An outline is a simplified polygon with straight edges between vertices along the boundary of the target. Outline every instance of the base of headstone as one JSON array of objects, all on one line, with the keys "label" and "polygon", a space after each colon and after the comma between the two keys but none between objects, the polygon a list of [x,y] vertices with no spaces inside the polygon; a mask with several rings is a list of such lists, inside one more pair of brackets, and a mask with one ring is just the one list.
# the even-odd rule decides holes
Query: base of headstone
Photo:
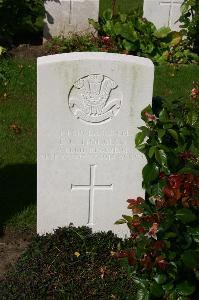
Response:
[{"label": "base of headstone", "polygon": [[66,36],[72,32],[89,32],[93,31],[93,27],[89,26],[88,20],[89,18],[93,19],[98,20],[99,8],[99,0],[57,0],[51,1],[53,0],[46,0],[45,3],[46,17],[44,21],[44,40],[50,39],[55,36]]}]

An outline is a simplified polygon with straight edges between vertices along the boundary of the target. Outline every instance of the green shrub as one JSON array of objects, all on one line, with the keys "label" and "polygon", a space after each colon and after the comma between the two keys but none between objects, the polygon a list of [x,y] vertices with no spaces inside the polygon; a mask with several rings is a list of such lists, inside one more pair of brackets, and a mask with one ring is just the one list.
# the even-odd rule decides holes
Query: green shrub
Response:
[{"label": "green shrub", "polygon": [[22,256],[13,270],[0,283],[0,300],[23,299],[98,299],[131,299],[135,292],[135,287],[126,273],[120,266],[118,262],[111,254],[118,246],[122,241],[110,232],[106,233],[98,233],[92,234],[90,229],[85,227],[77,228],[71,227],[56,230],[54,234],[48,234],[45,236],[36,236],[29,248]]},{"label": "green shrub", "polygon": [[73,52],[78,51],[76,52],[87,51],[98,51],[100,46],[100,41],[98,38],[94,37],[90,34],[81,34],[83,35],[76,34],[72,34],[67,37],[61,36],[54,37],[50,40],[45,43],[44,47],[49,54],[64,53]]},{"label": "green shrub", "polygon": [[117,51],[126,53],[150,58],[157,63],[163,63],[167,62],[174,63],[186,63],[199,60],[198,55],[191,53],[189,49],[184,42],[182,33],[178,32],[173,32],[168,28],[163,27],[158,30],[155,28],[154,24],[135,14],[123,14],[113,15],[112,10],[106,10],[98,23],[92,19],[89,20],[90,24],[97,30],[100,36],[111,39],[117,47]]},{"label": "green shrub", "polygon": [[0,35],[0,44],[10,46],[16,43],[20,42],[29,41],[39,34],[42,34],[44,13],[45,13],[43,0],[0,0],[0,26],[1,30]]},{"label": "green shrub", "polygon": [[[143,187],[145,188],[149,195],[160,194],[162,187],[159,181],[159,173],[163,172],[167,175],[178,172],[182,173],[185,172],[194,173],[195,175],[199,175],[197,158],[199,155],[199,99],[199,90],[198,83],[195,83],[191,93],[190,99],[186,101],[181,99],[176,99],[170,102],[163,100],[160,106],[154,105],[153,109],[149,105],[142,113],[142,119],[146,122],[146,126],[139,127],[141,131],[136,135],[136,146],[146,157],[148,162],[143,171]],[[190,159],[183,159],[187,154],[188,158],[190,153]],[[151,174],[147,173],[150,169]]]},{"label": "green shrub", "polygon": [[128,208],[133,211],[131,216],[125,216],[115,223],[119,224],[127,223],[134,246],[130,250],[119,252],[115,256],[128,261],[132,268],[133,282],[137,283],[139,299],[157,299],[187,300],[199,298],[199,229],[198,225],[199,211],[199,98],[199,84],[195,83],[188,101],[177,100],[170,103],[163,101],[161,105],[152,108],[149,106],[142,111],[142,118],[146,124],[136,136],[136,145],[139,150],[144,153],[147,159],[147,164],[143,170],[143,185],[147,192],[146,198],[128,199]]},{"label": "green shrub", "polygon": [[188,44],[193,50],[195,52],[199,55],[199,1],[197,0],[184,0],[183,4],[182,5],[182,15],[179,20],[182,24],[180,27],[184,29],[186,37],[186,40]]}]

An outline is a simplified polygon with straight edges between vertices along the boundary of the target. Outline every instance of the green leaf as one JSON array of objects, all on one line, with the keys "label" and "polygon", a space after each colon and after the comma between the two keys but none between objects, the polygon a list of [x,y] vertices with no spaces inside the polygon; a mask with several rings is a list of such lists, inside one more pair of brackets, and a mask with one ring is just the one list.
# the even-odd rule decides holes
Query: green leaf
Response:
[{"label": "green leaf", "polygon": [[158,274],[158,275],[154,277],[154,279],[157,283],[158,284],[162,285],[163,284],[166,282],[167,278],[168,277],[164,274]]},{"label": "green leaf", "polygon": [[133,216],[123,215],[121,216],[128,222],[132,222],[133,218]]},{"label": "green leaf", "polygon": [[187,223],[188,223],[192,222],[196,220],[196,216],[195,215],[191,210],[187,208],[182,208],[184,209],[178,209],[176,212],[176,219],[181,221],[186,224]]},{"label": "green leaf", "polygon": [[127,15],[125,14],[120,13],[119,16],[122,23],[125,23],[127,19]]},{"label": "green leaf", "polygon": [[113,36],[114,35],[113,22],[111,21],[107,21],[105,25],[104,24],[103,29],[107,35]]},{"label": "green leaf", "polygon": [[169,291],[169,295],[168,300],[178,300],[178,296],[176,291]]},{"label": "green leaf", "polygon": [[168,131],[173,138],[177,141],[178,139],[178,134],[175,130],[171,129],[168,129]]},{"label": "green leaf", "polygon": [[169,116],[166,110],[163,108],[163,109],[159,114],[159,119],[162,123],[166,123],[170,121]]},{"label": "green leaf", "polygon": [[169,35],[171,39],[170,45],[173,47],[175,47],[181,43],[182,39],[182,34],[179,32],[174,31],[169,34]]},{"label": "green leaf", "polygon": [[164,292],[161,286],[162,285],[160,285],[155,282],[153,283],[152,284],[150,288],[151,294],[156,297],[160,297],[163,296]]},{"label": "green leaf", "polygon": [[198,119],[198,112],[196,111],[193,111],[189,112],[187,116],[187,120],[188,124],[191,124],[189,125],[194,126],[196,123]]},{"label": "green leaf", "polygon": [[103,17],[107,22],[107,20],[111,20],[113,16],[113,13],[111,9],[108,9],[104,11],[103,13]]},{"label": "green leaf", "polygon": [[163,151],[165,150],[160,150],[156,149],[155,152],[155,157],[158,163],[162,166],[168,165],[167,164],[167,156],[165,152]]},{"label": "green leaf", "polygon": [[147,289],[140,289],[137,291],[136,300],[149,300],[150,298],[149,293]]},{"label": "green leaf", "polygon": [[199,271],[195,271],[195,275],[197,279],[198,281],[199,279]]},{"label": "green leaf", "polygon": [[117,220],[114,224],[118,225],[123,224],[128,222],[124,219],[120,219],[118,220]]},{"label": "green leaf", "polygon": [[142,173],[143,175],[144,182],[148,184],[152,181],[158,178],[159,173],[159,169],[157,165],[154,163],[148,163],[143,169]]},{"label": "green leaf", "polygon": [[190,234],[194,240],[195,242],[199,243],[199,227],[194,227],[196,228],[191,228],[188,230]]},{"label": "green leaf", "polygon": [[116,35],[119,35],[121,33],[122,29],[122,24],[120,22],[116,22],[114,25],[114,30]]},{"label": "green leaf", "polygon": [[195,287],[186,281],[177,285],[176,289],[179,294],[183,296],[188,296],[192,294],[193,294],[194,290],[195,292]]},{"label": "green leaf", "polygon": [[152,191],[152,195],[155,195],[164,196],[163,192],[162,191],[162,190],[165,185],[165,181],[163,180],[159,181],[158,180],[157,184],[153,184],[151,191]]},{"label": "green leaf", "polygon": [[163,136],[164,136],[166,132],[167,131],[163,129],[159,129],[158,132],[158,136],[161,140]]},{"label": "green leaf", "polygon": [[135,45],[131,42],[130,42],[125,39],[124,38],[122,45],[123,43],[123,46],[125,49],[126,50],[130,52],[130,51],[134,51],[136,49]]},{"label": "green leaf", "polygon": [[142,144],[136,147],[140,152],[145,153],[146,149],[144,148],[146,148],[146,144]]},{"label": "green leaf", "polygon": [[170,282],[170,283],[165,284],[163,287],[163,289],[167,292],[173,290],[173,286],[174,288],[173,283]]},{"label": "green leaf", "polygon": [[129,265],[128,258],[126,257],[122,258],[121,257],[120,262],[121,266],[124,268],[127,273],[128,275],[129,273],[129,277],[132,273],[132,267]]},{"label": "green leaf", "polygon": [[183,174],[183,173],[186,174],[184,173],[188,174],[193,173],[193,169],[189,167],[184,167],[177,172]]},{"label": "green leaf", "polygon": [[129,41],[133,43],[136,41],[137,41],[138,38],[137,33],[134,29],[131,23],[126,23],[122,25],[122,29],[121,33],[120,33],[122,37]]},{"label": "green leaf", "polygon": [[199,257],[198,253],[195,252],[197,251],[192,250],[188,250],[184,252],[182,256],[182,259],[184,263],[187,268],[193,269],[197,267],[198,267],[199,261]]},{"label": "green leaf", "polygon": [[132,276],[132,279],[134,283],[142,289],[147,289],[149,284],[149,281],[147,280],[142,279],[135,276]]},{"label": "green leaf", "polygon": [[148,135],[148,132],[147,131],[143,131],[138,133],[137,134],[135,138],[135,143],[136,147],[140,145],[141,143],[142,145],[142,143],[147,135]]},{"label": "green leaf", "polygon": [[155,31],[154,34],[155,37],[162,39],[168,36],[168,35],[171,31],[169,27],[161,27],[161,28]]},{"label": "green leaf", "polygon": [[149,155],[149,158],[152,158],[155,152],[157,146],[154,146],[150,147],[148,155]]},{"label": "green leaf", "polygon": [[170,171],[168,167],[165,165],[163,165],[161,169],[161,171],[163,171],[166,175],[170,175]]},{"label": "green leaf", "polygon": [[174,232],[167,232],[164,237],[166,239],[174,238],[178,235]]},{"label": "green leaf", "polygon": [[0,47],[0,56],[6,52],[6,48],[5,48],[1,46]]},{"label": "green leaf", "polygon": [[173,127],[173,124],[171,123],[165,123],[163,126],[164,129],[169,129]]}]

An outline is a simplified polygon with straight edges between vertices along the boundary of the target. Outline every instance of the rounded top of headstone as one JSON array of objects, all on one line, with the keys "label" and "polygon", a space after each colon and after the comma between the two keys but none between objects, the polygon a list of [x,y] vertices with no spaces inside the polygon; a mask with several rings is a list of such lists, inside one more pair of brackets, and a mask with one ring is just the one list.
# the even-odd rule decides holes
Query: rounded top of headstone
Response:
[{"label": "rounded top of headstone", "polygon": [[80,60],[80,61],[87,60],[98,60],[117,61],[131,63],[137,65],[143,65],[147,67],[154,67],[153,63],[150,59],[131,55],[121,54],[112,53],[100,52],[73,52],[69,53],[64,53],[62,54],[50,55],[37,58],[38,64],[43,64],[67,61],[71,61]]}]

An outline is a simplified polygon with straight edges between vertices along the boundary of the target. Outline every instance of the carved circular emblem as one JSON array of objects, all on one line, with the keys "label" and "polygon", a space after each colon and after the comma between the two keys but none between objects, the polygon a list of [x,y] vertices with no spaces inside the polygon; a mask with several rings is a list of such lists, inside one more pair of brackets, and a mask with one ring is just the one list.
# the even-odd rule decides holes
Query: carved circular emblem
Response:
[{"label": "carved circular emblem", "polygon": [[73,115],[77,118],[89,123],[98,124],[112,119],[119,111],[121,104],[122,96],[117,84],[113,80],[106,76],[97,74],[93,74],[84,77],[76,81],[72,87],[69,94],[69,107]]}]

